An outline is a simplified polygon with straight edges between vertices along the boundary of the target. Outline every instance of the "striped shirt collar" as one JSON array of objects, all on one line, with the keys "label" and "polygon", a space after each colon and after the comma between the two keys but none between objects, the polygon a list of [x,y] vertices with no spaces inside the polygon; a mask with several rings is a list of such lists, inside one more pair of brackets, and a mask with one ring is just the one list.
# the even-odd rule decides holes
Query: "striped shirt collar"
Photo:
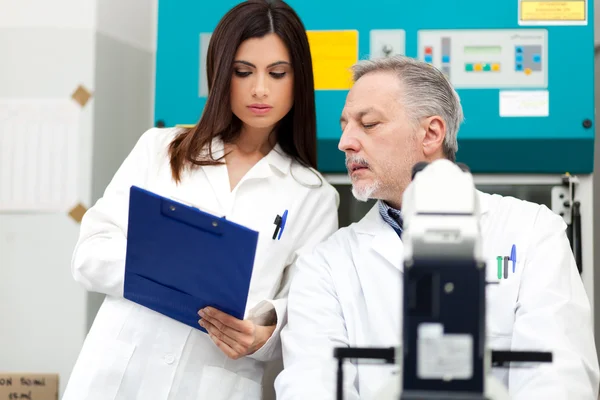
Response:
[{"label": "striped shirt collar", "polygon": [[385,202],[382,200],[378,200],[379,207],[379,211],[381,216],[398,234],[400,237],[403,230],[403,223],[401,214],[400,210],[394,209],[396,208],[391,207]]}]

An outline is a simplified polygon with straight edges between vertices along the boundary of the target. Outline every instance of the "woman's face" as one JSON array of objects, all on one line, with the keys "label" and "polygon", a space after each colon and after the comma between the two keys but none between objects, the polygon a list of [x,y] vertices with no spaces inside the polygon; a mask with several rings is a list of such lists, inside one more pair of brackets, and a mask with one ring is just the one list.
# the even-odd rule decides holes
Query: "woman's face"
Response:
[{"label": "woman's face", "polygon": [[290,110],[293,104],[293,70],[289,53],[283,41],[275,33],[270,33],[261,38],[252,38],[242,42],[237,51],[234,59],[231,86],[231,107],[233,112],[243,123],[246,128],[271,130]]}]

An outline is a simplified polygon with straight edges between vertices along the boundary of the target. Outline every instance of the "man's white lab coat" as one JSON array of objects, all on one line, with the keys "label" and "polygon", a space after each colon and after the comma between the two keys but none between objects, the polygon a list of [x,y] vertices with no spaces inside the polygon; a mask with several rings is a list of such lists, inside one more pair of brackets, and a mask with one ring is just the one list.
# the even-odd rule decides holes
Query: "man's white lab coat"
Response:
[{"label": "man's white lab coat", "polygon": [[[492,373],[509,387],[511,399],[594,400],[598,397],[599,369],[593,334],[590,306],[565,233],[565,222],[546,207],[507,197],[479,193],[484,254],[488,260],[487,280],[500,283],[487,286],[487,343],[492,349],[552,351],[554,359],[552,363],[524,369],[497,369]],[[339,231],[316,248],[315,252],[299,261],[298,274],[293,281],[289,298],[288,323],[282,333],[285,370],[277,377],[276,386],[279,400],[334,399],[336,364],[333,355],[333,347],[389,347],[398,345],[401,337],[401,301],[403,269],[403,244],[396,232],[382,219],[377,205],[361,221]],[[359,364],[358,369],[347,361],[345,373],[346,381],[344,399],[372,399],[389,378],[394,366]],[[510,268],[508,279],[498,279],[496,260],[498,256],[509,256],[514,243],[518,253],[515,272]]]}]

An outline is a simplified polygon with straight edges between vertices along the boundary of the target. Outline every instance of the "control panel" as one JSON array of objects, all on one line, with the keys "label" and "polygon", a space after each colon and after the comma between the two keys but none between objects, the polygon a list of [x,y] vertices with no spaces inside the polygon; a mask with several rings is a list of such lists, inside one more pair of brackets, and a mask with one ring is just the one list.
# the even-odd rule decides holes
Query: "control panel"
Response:
[{"label": "control panel", "polygon": [[[317,116],[317,153],[319,170],[326,173],[346,173],[345,156],[338,148],[341,131],[339,121],[352,81],[350,67],[359,60],[402,54],[420,59],[437,67],[448,76],[460,97],[465,119],[459,130],[457,160],[466,163],[474,173],[589,173],[593,170],[595,133],[594,62],[594,2],[587,0],[512,0],[502,3],[477,0],[430,0],[424,1],[392,0],[371,1],[366,8],[364,0],[286,0],[301,18],[307,33],[311,51]],[[206,55],[211,36],[219,20],[241,0],[198,1],[184,0],[159,0],[156,75],[155,120],[157,126],[194,125],[200,117],[207,100]]]},{"label": "control panel", "polygon": [[418,30],[418,58],[435,66],[447,75],[454,86],[458,89],[467,88],[487,89],[502,88],[546,88],[548,84],[547,62],[547,29],[530,29],[516,30],[509,29],[505,30]]}]

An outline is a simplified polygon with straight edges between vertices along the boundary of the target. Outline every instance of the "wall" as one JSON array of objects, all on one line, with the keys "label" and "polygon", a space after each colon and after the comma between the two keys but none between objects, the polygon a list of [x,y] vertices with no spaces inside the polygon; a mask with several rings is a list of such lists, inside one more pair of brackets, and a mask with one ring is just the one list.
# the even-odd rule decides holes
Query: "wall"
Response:
[{"label": "wall", "polygon": [[93,202],[99,198],[119,166],[143,132],[153,126],[152,116],[155,51],[156,13],[157,1],[140,0],[123,2],[119,0],[102,0],[98,5],[97,11],[96,54],[95,86],[96,90],[94,137],[94,164],[92,190]]},{"label": "wall", "polygon": [[[71,253],[78,235],[79,225],[65,214],[0,214],[0,314],[3,318],[0,328],[0,370],[60,374],[61,391],[65,385],[85,334],[86,292],[72,280],[70,273]],[[95,8],[93,3],[74,0],[49,1],[39,0],[18,1],[2,0],[0,6],[0,52],[3,56],[0,65],[0,98],[68,98],[79,84],[94,88],[94,53],[95,39],[93,31]],[[90,194],[89,180],[93,123],[93,98],[82,111],[80,134],[79,198],[85,204],[89,204]]]},{"label": "wall", "polygon": [[[59,0],[51,2],[40,0],[0,0],[0,52],[3,56],[0,65],[0,98],[68,98],[80,83],[94,94],[83,109],[79,137],[80,142],[78,192],[80,200],[87,208],[94,203],[139,136],[152,125],[153,91],[156,13],[156,0],[102,1]],[[64,213],[51,214],[0,214],[0,315],[4,316],[0,329],[0,371],[60,373],[60,393],[62,393],[91,322],[102,299],[100,295],[88,293],[73,280],[70,269],[71,255],[79,233],[79,225]]]},{"label": "wall", "polygon": [[54,0],[50,2],[41,0],[0,0],[0,27],[21,27],[75,29],[82,29],[87,30],[94,26],[96,15],[95,2],[72,0]]},{"label": "wall", "polygon": [[[111,178],[143,132],[153,126],[152,115],[153,105],[156,22],[157,8],[157,0],[131,0],[127,1],[115,0],[103,0],[98,3],[97,12],[96,53],[95,88],[96,92],[93,152],[92,158],[94,166],[91,179],[91,198],[94,203],[103,193]],[[105,296],[95,293],[89,293],[88,299],[86,327],[90,327]]]}]

